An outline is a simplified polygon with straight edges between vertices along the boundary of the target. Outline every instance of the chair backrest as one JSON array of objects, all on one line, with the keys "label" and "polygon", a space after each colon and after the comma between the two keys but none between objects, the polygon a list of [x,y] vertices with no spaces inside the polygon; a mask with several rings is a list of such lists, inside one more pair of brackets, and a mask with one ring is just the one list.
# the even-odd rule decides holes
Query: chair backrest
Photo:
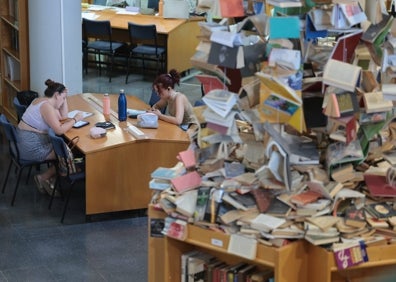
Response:
[{"label": "chair backrest", "polygon": [[52,144],[53,146],[54,151],[58,158],[62,158],[67,159],[69,155],[68,154],[66,146],[67,146],[62,137],[56,135],[53,129],[49,128],[48,133],[49,136]]},{"label": "chair backrest", "polygon": [[[160,100],[160,97],[159,96],[153,88],[150,98],[149,103],[150,107],[154,105],[154,104]],[[164,114],[165,114],[166,110],[167,107],[165,107],[161,109],[161,113]]]},{"label": "chair backrest", "polygon": [[19,152],[17,144],[17,136],[16,129],[14,125],[10,123],[4,114],[0,114],[0,123],[2,126],[4,130],[5,135],[9,143],[9,150],[12,157],[13,158],[18,161],[20,160]]},{"label": "chair backrest", "polygon": [[20,103],[17,97],[14,97],[13,102],[13,104],[16,110],[18,119],[18,123],[21,120],[24,113],[27,108],[27,106],[20,104]]},{"label": "chair backrest", "polygon": [[154,24],[146,25],[142,25],[129,22],[128,23],[128,30],[130,39],[130,43],[133,45],[137,45],[137,41],[142,40],[150,40],[151,42],[150,44],[155,45],[153,46],[157,47],[157,34],[156,25]]},{"label": "chair backrest", "polygon": [[159,0],[148,0],[147,4],[147,8],[150,8],[155,10],[156,11],[160,10],[159,9]]},{"label": "chair backrest", "polygon": [[101,21],[91,20],[84,18],[83,19],[83,37],[86,42],[88,42],[88,39],[91,38],[98,40],[112,41],[112,31],[110,21],[108,20]]}]

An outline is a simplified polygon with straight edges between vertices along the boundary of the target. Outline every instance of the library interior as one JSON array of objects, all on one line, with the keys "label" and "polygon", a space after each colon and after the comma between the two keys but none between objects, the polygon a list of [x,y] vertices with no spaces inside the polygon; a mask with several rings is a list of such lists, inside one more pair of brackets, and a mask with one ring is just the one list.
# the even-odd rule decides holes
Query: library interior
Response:
[{"label": "library interior", "polygon": [[[393,281],[396,264],[396,22],[395,0],[84,0],[80,1],[0,0],[0,219],[0,281],[35,281],[240,282]],[[28,155],[25,142],[40,139],[38,144]],[[36,159],[47,144],[51,157]],[[191,114],[189,123],[173,122]],[[57,122],[48,122],[48,110]],[[45,85],[48,79],[59,83]],[[170,87],[163,87],[163,81],[169,81]],[[43,179],[51,170],[53,177]]]}]

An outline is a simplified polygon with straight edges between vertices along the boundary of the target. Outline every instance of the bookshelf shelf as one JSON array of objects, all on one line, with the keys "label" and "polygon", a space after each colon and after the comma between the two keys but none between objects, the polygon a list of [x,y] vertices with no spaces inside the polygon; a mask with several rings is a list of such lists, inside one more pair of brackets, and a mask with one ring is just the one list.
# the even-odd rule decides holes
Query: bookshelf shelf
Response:
[{"label": "bookshelf shelf", "polygon": [[29,89],[30,83],[29,68],[29,45],[28,22],[28,0],[0,0],[0,4],[2,8],[0,11],[0,28],[1,36],[0,47],[1,53],[0,57],[1,67],[1,80],[0,107],[7,117],[12,121],[17,122],[17,116],[13,104],[13,98],[16,96],[17,92]]},{"label": "bookshelf shelf", "polygon": [[[167,282],[180,280],[180,271],[181,267],[180,260],[181,255],[189,250],[196,249],[209,253],[218,258],[230,264],[244,261],[248,263],[254,264],[261,268],[271,268],[274,272],[275,281],[307,281],[307,276],[305,263],[308,261],[306,248],[307,244],[303,241],[296,241],[280,248],[270,247],[259,244],[257,250],[257,257],[253,260],[249,260],[242,257],[231,254],[227,251],[230,239],[229,235],[222,233],[204,229],[190,224],[188,225],[187,238],[184,242],[172,238],[164,237],[162,239],[149,237],[149,281],[167,281]],[[149,208],[149,218],[164,218],[166,214],[155,210],[151,205]],[[150,256],[150,253],[163,255],[163,257],[154,256]],[[159,269],[157,268],[160,264],[159,261],[165,262]],[[158,276],[154,278],[153,272],[156,272]],[[160,276],[162,279],[158,280]]]},{"label": "bookshelf shelf", "polygon": [[336,281],[362,281],[386,281],[380,279],[389,279],[393,274],[396,268],[396,258],[394,254],[396,253],[396,244],[390,244],[375,246],[370,246],[366,248],[369,260],[369,261],[349,268],[345,270],[338,270],[333,253],[323,248],[309,244],[308,248],[309,260],[308,264],[310,269],[308,272],[308,281],[321,281],[325,282]]}]

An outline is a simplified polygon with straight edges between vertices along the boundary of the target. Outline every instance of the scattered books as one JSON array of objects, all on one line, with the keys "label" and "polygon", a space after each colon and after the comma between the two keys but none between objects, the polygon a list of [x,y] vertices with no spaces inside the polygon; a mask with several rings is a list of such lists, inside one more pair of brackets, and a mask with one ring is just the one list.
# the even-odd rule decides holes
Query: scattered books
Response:
[{"label": "scattered books", "polygon": [[326,64],[324,69],[323,76],[323,84],[329,85],[348,91],[354,92],[357,85],[360,77],[361,67],[333,59],[329,59]]},{"label": "scattered books", "polygon": [[224,118],[231,110],[236,103],[238,95],[234,93],[224,89],[213,89],[213,90],[209,92],[202,98],[206,105],[210,108],[217,114]]},{"label": "scattered books", "polygon": [[365,227],[367,223],[366,222],[365,210],[362,208],[359,209],[355,207],[357,206],[349,206],[345,211],[345,217],[344,215],[345,224],[355,227],[360,228]]},{"label": "scattered books", "polygon": [[365,109],[367,113],[380,112],[385,112],[390,111],[393,107],[393,102],[389,100],[385,100],[381,91],[376,91],[378,92],[372,92],[364,93],[363,96]]}]

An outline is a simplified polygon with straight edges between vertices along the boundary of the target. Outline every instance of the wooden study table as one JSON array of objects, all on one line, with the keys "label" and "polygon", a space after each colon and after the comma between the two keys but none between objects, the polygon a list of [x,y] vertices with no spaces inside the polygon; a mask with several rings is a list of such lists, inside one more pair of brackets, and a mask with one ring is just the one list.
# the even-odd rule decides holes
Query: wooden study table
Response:
[{"label": "wooden study table", "polygon": [[[114,8],[109,7],[108,9],[97,11],[92,11],[98,16],[95,20],[109,20],[113,30],[113,39],[120,41],[129,42],[128,27],[128,22],[132,22],[138,24],[155,24],[157,29],[159,44],[165,46],[167,51],[166,66],[167,71],[174,68],[181,72],[188,70],[192,67],[190,60],[194,53],[199,41],[197,37],[200,33],[198,22],[205,19],[202,17],[194,17],[190,19],[165,19],[161,17],[153,15],[135,15],[117,14]],[[83,11],[89,11],[89,8],[84,8]]]},{"label": "wooden study table", "polygon": [[[110,212],[140,209],[146,208],[151,199],[152,191],[148,187],[151,172],[160,166],[171,167],[177,163],[176,155],[187,148],[190,143],[186,132],[175,125],[160,121],[158,129],[141,129],[148,138],[137,140],[125,130],[128,124],[136,125],[136,119],[127,118],[126,122],[119,122],[115,114],[111,116],[111,120],[117,128],[108,130],[106,137],[98,139],[90,138],[90,129],[96,122],[105,121],[99,105],[104,94],[80,94],[67,97],[70,110],[80,110],[94,113],[95,114],[85,119],[91,123],[87,126],[77,129],[73,128],[65,134],[66,138],[71,139],[76,136],[80,136],[76,147],[85,155],[86,165],[86,214],[90,215]],[[128,108],[143,110],[149,108],[147,104],[136,97],[127,94]],[[117,111],[117,95],[110,95],[112,111]]]}]

